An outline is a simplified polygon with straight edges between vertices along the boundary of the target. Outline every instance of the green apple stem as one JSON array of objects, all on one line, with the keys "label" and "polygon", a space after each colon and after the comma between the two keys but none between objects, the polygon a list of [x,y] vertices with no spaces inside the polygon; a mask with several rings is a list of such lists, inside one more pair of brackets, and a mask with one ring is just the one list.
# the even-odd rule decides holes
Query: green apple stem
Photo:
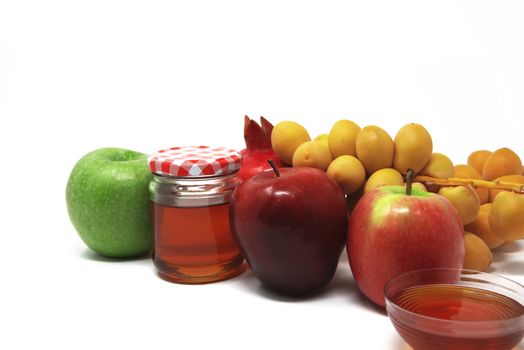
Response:
[{"label": "green apple stem", "polygon": [[412,183],[416,173],[415,172],[411,167],[410,169],[408,169],[406,177],[406,195],[409,196],[411,195],[412,189]]},{"label": "green apple stem", "polygon": [[268,162],[270,165],[272,169],[277,177],[280,177],[280,172],[273,159],[269,159]]}]

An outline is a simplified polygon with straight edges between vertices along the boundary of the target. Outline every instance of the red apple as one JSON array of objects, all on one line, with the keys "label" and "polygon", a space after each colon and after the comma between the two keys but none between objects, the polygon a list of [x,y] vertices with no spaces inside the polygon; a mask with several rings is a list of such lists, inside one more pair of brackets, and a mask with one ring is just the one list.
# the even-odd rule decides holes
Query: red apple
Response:
[{"label": "red apple", "polygon": [[447,199],[439,195],[413,189],[411,195],[407,195],[404,186],[384,186],[366,193],[357,204],[351,215],[348,233],[348,253],[349,261],[354,278],[363,294],[376,304],[384,307],[385,303],[383,291],[386,283],[396,275],[418,269],[439,267],[462,268],[464,256],[464,248],[463,227],[458,213]]},{"label": "red apple", "polygon": [[265,171],[242,183],[235,191],[230,201],[230,219],[233,235],[255,276],[264,284],[274,290],[287,295],[303,295],[325,286],[332,278],[336,270],[340,255],[344,247],[347,233],[347,216],[344,195],[338,185],[319,169],[305,168],[282,168],[275,171]]}]

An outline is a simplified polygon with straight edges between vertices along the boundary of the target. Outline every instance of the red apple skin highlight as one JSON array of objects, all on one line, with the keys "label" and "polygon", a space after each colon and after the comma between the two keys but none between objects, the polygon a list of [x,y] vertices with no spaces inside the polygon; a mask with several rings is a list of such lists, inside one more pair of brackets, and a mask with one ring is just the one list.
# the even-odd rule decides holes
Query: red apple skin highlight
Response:
[{"label": "red apple skin highlight", "polygon": [[272,171],[263,172],[241,184],[234,193],[230,201],[230,215],[233,235],[256,277],[268,287],[283,294],[298,296],[313,292],[326,285],[332,278],[337,268],[340,255],[345,245],[347,234],[347,215],[344,195],[336,183],[329,178],[323,171],[312,168],[280,168],[280,178]]},{"label": "red apple skin highlight", "polygon": [[362,293],[374,303],[385,307],[384,288],[389,280],[399,274],[419,269],[442,267],[462,269],[464,257],[464,249],[463,227],[459,215],[447,199],[436,194],[414,190],[411,196],[406,196],[404,187],[397,186],[388,186],[376,189],[364,195],[352,212],[348,232],[347,251],[350,265],[354,278]]}]

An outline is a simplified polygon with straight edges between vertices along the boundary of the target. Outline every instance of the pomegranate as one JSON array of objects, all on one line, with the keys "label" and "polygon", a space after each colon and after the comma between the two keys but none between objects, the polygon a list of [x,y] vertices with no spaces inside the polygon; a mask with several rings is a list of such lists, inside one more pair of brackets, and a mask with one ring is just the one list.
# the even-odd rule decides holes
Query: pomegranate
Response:
[{"label": "pomegranate", "polygon": [[256,121],[251,119],[247,116],[245,116],[244,133],[246,148],[241,151],[242,157],[241,165],[238,176],[242,182],[261,172],[272,168],[267,161],[272,159],[277,167],[282,167],[282,163],[272,148],[271,143],[271,132],[273,128],[273,125],[263,117],[260,117],[260,126]]}]

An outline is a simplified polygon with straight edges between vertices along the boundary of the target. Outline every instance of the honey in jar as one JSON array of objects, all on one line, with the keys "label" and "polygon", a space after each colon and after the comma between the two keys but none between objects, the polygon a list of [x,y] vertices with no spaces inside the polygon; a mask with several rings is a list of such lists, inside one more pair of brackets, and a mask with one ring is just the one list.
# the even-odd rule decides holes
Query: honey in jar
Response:
[{"label": "honey in jar", "polygon": [[229,198],[238,184],[237,173],[240,166],[240,153],[230,149],[201,146],[197,147],[175,147],[157,152],[150,159],[149,164],[154,176],[149,188],[153,207],[154,231],[154,247],[153,260],[160,277],[169,281],[180,283],[193,284],[214,282],[234,277],[244,272],[246,267],[244,260],[231,234],[229,222]]}]

